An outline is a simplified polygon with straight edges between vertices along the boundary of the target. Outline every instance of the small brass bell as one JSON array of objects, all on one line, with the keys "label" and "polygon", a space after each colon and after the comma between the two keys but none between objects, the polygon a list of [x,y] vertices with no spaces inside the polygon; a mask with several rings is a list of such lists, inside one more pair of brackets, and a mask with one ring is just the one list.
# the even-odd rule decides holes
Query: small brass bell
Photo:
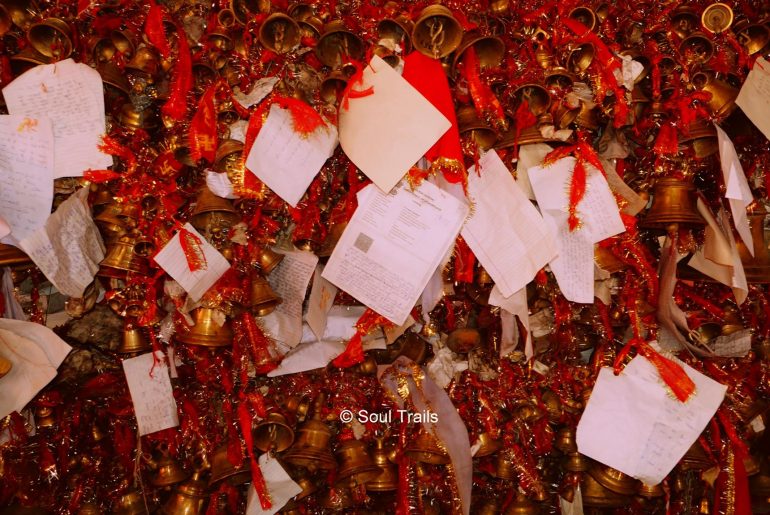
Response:
[{"label": "small brass bell", "polygon": [[632,497],[619,494],[607,489],[598,482],[589,474],[583,474],[581,482],[581,492],[584,506],[599,508],[617,508],[625,506],[631,502]]},{"label": "small brass bell", "polygon": [[436,438],[423,427],[421,427],[415,438],[406,446],[405,453],[411,458],[416,461],[432,464],[446,464],[450,462],[450,458],[446,450],[440,446]]},{"label": "small brass bell", "polygon": [[98,64],[97,69],[104,83],[118,90],[125,95],[129,95],[131,90],[130,84],[118,67],[112,62]]},{"label": "small brass bell", "polygon": [[143,496],[139,491],[134,490],[126,493],[119,498],[112,512],[115,515],[146,515],[149,513]]},{"label": "small brass bell", "polygon": [[261,274],[254,273],[252,277],[250,292],[250,301],[251,309],[255,316],[264,316],[272,312],[283,300],[276,294],[267,280]]},{"label": "small brass bell", "polygon": [[588,470],[590,466],[589,460],[583,455],[576,451],[567,453],[567,457],[563,464],[564,469],[570,472],[584,472]]},{"label": "small brass bell", "polygon": [[208,187],[203,186],[196,197],[196,204],[191,214],[190,221],[191,225],[201,232],[215,227],[228,229],[238,221],[238,215],[230,200],[215,195]]},{"label": "small brass bell", "polygon": [[327,66],[337,69],[348,63],[343,61],[348,58],[360,61],[364,54],[364,45],[362,40],[347,28],[342,20],[333,20],[325,26],[323,35],[320,37],[316,46],[316,53],[320,61]]},{"label": "small brass bell", "polygon": [[269,275],[281,262],[284,259],[285,255],[274,251],[269,247],[265,246],[260,249],[258,257],[258,262],[260,269],[264,275]]},{"label": "small brass bell", "polygon": [[540,507],[535,503],[526,497],[522,491],[518,491],[516,497],[508,506],[505,511],[505,515],[536,515],[540,513]]},{"label": "small brass bell", "polygon": [[367,451],[365,444],[359,440],[351,439],[341,443],[336,453],[340,463],[337,474],[337,480],[336,485],[354,488],[359,485],[362,485],[375,478],[381,473],[380,469],[374,463]]},{"label": "small brass bell", "polygon": [[211,474],[209,480],[209,486],[213,487],[222,481],[226,480],[231,486],[237,486],[251,481],[250,466],[248,459],[243,459],[241,465],[237,467],[230,462],[228,455],[228,447],[226,443],[215,450],[212,458],[211,469]]},{"label": "small brass bell", "polygon": [[633,495],[638,489],[639,482],[635,479],[612,467],[595,462],[589,470],[589,474],[604,487],[616,493],[623,495]]},{"label": "small brass bell", "polygon": [[686,134],[679,138],[679,144],[687,143],[692,146],[695,157],[699,159],[712,155],[718,152],[718,142],[716,130],[713,124],[707,122],[700,118],[698,118],[688,125]]},{"label": "small brass bell", "polygon": [[570,71],[576,74],[580,74],[586,71],[594,60],[595,53],[596,51],[594,45],[590,43],[583,43],[569,51],[566,61],[566,68]]},{"label": "small brass bell", "polygon": [[762,51],[770,41],[770,30],[767,26],[760,24],[751,24],[742,29],[737,35],[737,39],[744,47],[748,55],[753,55]]},{"label": "small brass bell", "polygon": [[660,483],[653,485],[649,485],[645,483],[641,483],[637,492],[639,496],[647,498],[653,498],[660,497],[665,495],[665,491]]},{"label": "small brass bell", "polygon": [[478,434],[477,441],[480,445],[477,450],[474,456],[477,457],[482,457],[494,454],[503,447],[503,442],[498,439],[494,439],[488,431]]},{"label": "small brass bell", "polygon": [[229,322],[225,317],[222,326],[218,323],[222,320],[222,316],[218,316],[213,308],[199,307],[194,312],[193,317],[195,322],[192,328],[188,331],[184,333],[175,333],[174,339],[182,343],[211,347],[222,347],[231,345],[233,340],[233,332]]},{"label": "small brass bell", "polygon": [[461,62],[465,51],[472,47],[475,51],[477,57],[479,69],[482,71],[489,68],[496,68],[501,64],[505,54],[505,44],[501,39],[495,36],[484,35],[476,31],[473,31],[464,33],[461,43],[456,51],[452,64],[452,72],[454,74]]},{"label": "small brass bell", "polygon": [[295,48],[300,42],[300,27],[294,19],[282,13],[273,13],[264,21],[259,30],[259,39],[261,44],[266,48],[278,54],[283,54],[288,52]]},{"label": "small brass bell", "polygon": [[457,115],[460,137],[470,137],[480,149],[484,151],[488,150],[493,146],[497,139],[497,135],[486,122],[477,115],[476,109],[472,106],[463,106],[459,108]]},{"label": "small brass bell", "polygon": [[392,19],[385,19],[380,21],[377,26],[377,31],[380,41],[386,40],[388,48],[395,49],[397,45],[401,47],[401,51],[404,55],[408,54],[411,50],[412,45],[411,40],[411,34],[415,24],[405,16],[402,15]]},{"label": "small brass bell", "polygon": [[330,447],[330,442],[332,435],[331,431],[321,419],[320,409],[324,401],[324,396],[320,394],[315,403],[313,418],[306,421],[299,430],[293,445],[287,452],[284,458],[286,462],[312,470],[329,470],[336,467],[336,463]]},{"label": "small brass bell", "polygon": [[303,397],[294,395],[287,398],[284,404],[287,411],[293,414],[294,418],[299,421],[304,421],[311,407],[312,403],[309,397]]},{"label": "small brass bell", "polygon": [[122,354],[138,354],[148,352],[153,348],[145,336],[141,328],[137,327],[127,326],[123,331],[120,344],[116,350],[117,353]]},{"label": "small brass bell", "polygon": [[298,501],[307,497],[317,491],[318,485],[307,472],[303,472],[302,469],[298,469],[298,472],[292,475],[292,478],[303,490],[293,498],[293,501]]},{"label": "small brass bell", "polygon": [[701,71],[693,75],[691,79],[692,84],[698,89],[710,93],[710,97],[706,104],[714,115],[721,118],[729,116],[737,107],[736,101],[739,90],[726,82],[716,77],[715,72],[705,71]]},{"label": "small brass bell", "polygon": [[423,54],[434,59],[439,59],[448,55],[458,48],[462,40],[463,28],[447,7],[437,4],[433,4],[424,8],[415,23],[412,38],[414,47]]},{"label": "small brass bell", "polygon": [[713,33],[720,33],[729,29],[733,22],[734,17],[732,9],[726,3],[714,3],[705,8],[701,17],[701,22],[704,28]]},{"label": "small brass bell", "polygon": [[770,255],[765,237],[764,222],[767,215],[767,211],[761,203],[755,201],[750,204],[747,209],[747,213],[753,245],[754,255],[751,255],[743,241],[739,238],[736,239],[736,246],[743,266],[748,284],[765,284],[770,283]]},{"label": "small brass bell", "polygon": [[142,275],[147,275],[149,271],[149,264],[147,258],[139,255],[134,251],[137,240],[138,234],[132,233],[123,235],[114,240],[108,244],[107,252],[105,258],[101,261],[99,270],[97,275],[102,277],[124,279],[129,272],[131,272]]},{"label": "small brass bell", "polygon": [[272,451],[277,452],[282,452],[291,446],[294,440],[294,431],[289,425],[285,416],[278,412],[270,412],[265,420],[261,420],[253,432],[253,442],[255,447],[264,452]]},{"label": "small brass bell", "polygon": [[652,205],[641,222],[641,227],[665,229],[670,224],[704,225],[705,221],[698,212],[695,206],[695,188],[691,182],[671,177],[666,177],[657,180],[654,186]]},{"label": "small brass bell", "polygon": [[577,21],[593,32],[598,26],[599,21],[595,12],[591,9],[585,6],[578,6],[570,11],[568,15],[569,18]]},{"label": "small brass bell", "polygon": [[196,469],[190,479],[178,486],[165,505],[161,508],[160,513],[167,515],[201,515],[204,510],[205,504],[208,498],[207,484],[201,480],[202,471]]},{"label": "small brass bell", "polygon": [[320,96],[326,103],[335,105],[339,102],[348,83],[348,77],[346,73],[340,70],[333,70],[328,76],[323,79],[320,88]]},{"label": "small brass bell", "polygon": [[396,469],[389,459],[391,450],[385,447],[385,438],[375,438],[375,446],[372,458],[375,465],[380,471],[378,475],[371,479],[366,484],[366,490],[376,492],[395,491],[398,487],[398,477]]},{"label": "small brass bell", "polygon": [[714,47],[709,38],[705,35],[701,33],[695,32],[684,39],[679,47],[679,51],[687,65],[704,64],[710,60],[714,53]]},{"label": "small brass bell", "polygon": [[12,23],[23,31],[27,31],[35,20],[39,18],[40,14],[39,8],[35,0],[6,0],[3,3],[4,16],[6,14]]},{"label": "small brass bell", "polygon": [[158,75],[160,71],[160,59],[157,53],[151,48],[147,46],[140,46],[125,66],[126,71],[145,79],[152,79]]},{"label": "small brass bell", "polygon": [[559,450],[566,454],[566,453],[577,452],[577,447],[575,431],[572,427],[563,427],[558,431],[554,445]]},{"label": "small brass bell", "polygon": [[32,47],[38,52],[43,55],[56,60],[63,60],[69,57],[73,51],[72,30],[68,23],[62,19],[58,18],[46,18],[40,22],[31,25],[27,33],[27,37]]}]

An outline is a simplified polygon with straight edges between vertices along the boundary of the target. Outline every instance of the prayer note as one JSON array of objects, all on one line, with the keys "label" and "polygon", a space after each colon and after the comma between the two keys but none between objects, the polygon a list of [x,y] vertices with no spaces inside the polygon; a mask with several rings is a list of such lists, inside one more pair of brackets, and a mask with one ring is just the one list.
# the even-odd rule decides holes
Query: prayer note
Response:
[{"label": "prayer note", "polygon": [[177,407],[174,397],[169,375],[169,370],[165,355],[158,350],[154,361],[153,353],[144,354],[134,358],[126,359],[122,362],[135,412],[140,436],[148,434],[179,425]]}]

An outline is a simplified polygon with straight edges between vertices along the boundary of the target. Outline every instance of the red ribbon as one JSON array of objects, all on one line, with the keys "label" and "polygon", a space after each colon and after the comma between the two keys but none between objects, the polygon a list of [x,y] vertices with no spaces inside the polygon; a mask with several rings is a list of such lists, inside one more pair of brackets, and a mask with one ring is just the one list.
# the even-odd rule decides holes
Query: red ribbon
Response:
[{"label": "red ribbon", "polygon": [[395,325],[384,317],[371,310],[368,307],[356,323],[356,332],[353,337],[349,340],[345,350],[333,360],[333,365],[339,368],[347,368],[362,362],[364,359],[362,344],[362,337],[371,332],[377,325],[390,327]]},{"label": "red ribbon", "polygon": [[150,0],[150,8],[145,23],[145,33],[149,41],[160,53],[165,60],[170,56],[171,50],[165,35],[165,31],[163,25],[163,12],[160,6],[154,0]]},{"label": "red ribbon", "polygon": [[374,94],[374,90],[373,86],[362,90],[354,90],[353,88],[363,83],[363,67],[358,63],[353,63],[356,70],[347,83],[342,96],[342,109],[347,110],[349,109],[349,99],[362,98]]},{"label": "red ribbon", "polygon": [[194,272],[207,269],[207,263],[205,255],[203,251],[202,242],[200,238],[196,235],[184,228],[182,228],[179,233],[181,246],[186,258],[188,266],[191,272]]},{"label": "red ribbon", "polygon": [[190,123],[189,136],[189,145],[191,153],[191,157],[196,161],[203,159],[212,164],[215,158],[218,140],[217,131],[217,122],[214,101],[218,83],[210,85],[201,98],[198,108]]},{"label": "red ribbon", "polygon": [[173,120],[180,120],[184,119],[187,111],[187,96],[192,86],[192,61],[185,31],[181,27],[177,27],[178,54],[176,64],[174,69],[169,98],[162,108],[162,113],[169,118]]}]

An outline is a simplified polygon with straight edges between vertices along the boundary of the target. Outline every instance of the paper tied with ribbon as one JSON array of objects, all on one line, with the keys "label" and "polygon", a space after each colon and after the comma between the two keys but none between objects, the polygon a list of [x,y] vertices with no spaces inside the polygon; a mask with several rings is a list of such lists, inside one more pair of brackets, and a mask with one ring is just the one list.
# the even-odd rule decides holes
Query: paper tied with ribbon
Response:
[{"label": "paper tied with ribbon", "polygon": [[461,503],[462,513],[466,515],[470,513],[472,481],[472,457],[467,428],[444,389],[440,388],[424,371],[420,366],[402,355],[387,367],[381,367],[378,379],[388,394],[401,409],[407,409],[411,407],[420,412],[432,412],[436,417],[426,417],[422,423],[423,429],[438,439],[447,452],[451,460],[453,477]]},{"label": "paper tied with ribbon", "polygon": [[183,287],[194,301],[198,301],[206,292],[230,267],[228,260],[188,223],[184,225],[154,257],[155,262]]},{"label": "paper tied with ribbon", "polygon": [[269,454],[262,454],[258,460],[260,469],[264,478],[266,488],[270,498],[271,504],[270,508],[266,509],[262,508],[256,490],[252,487],[249,488],[246,511],[246,515],[272,515],[280,510],[289,501],[298,494],[302,492],[302,488],[290,477],[277,459]]}]

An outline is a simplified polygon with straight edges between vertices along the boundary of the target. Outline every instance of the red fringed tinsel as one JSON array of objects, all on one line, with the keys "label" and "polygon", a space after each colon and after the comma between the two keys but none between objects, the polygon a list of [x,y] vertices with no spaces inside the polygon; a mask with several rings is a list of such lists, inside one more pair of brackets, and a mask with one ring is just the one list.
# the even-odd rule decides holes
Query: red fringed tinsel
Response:
[{"label": "red fringed tinsel", "polygon": [[171,50],[167,41],[163,24],[163,12],[160,6],[154,0],[150,0],[150,8],[145,23],[144,31],[149,41],[160,53],[165,60],[171,55]]},{"label": "red fringed tinsel", "polygon": [[174,69],[169,98],[162,108],[162,113],[167,117],[174,120],[183,120],[187,111],[187,96],[192,86],[193,81],[192,76],[192,60],[186,34],[181,27],[177,27],[178,56]]}]

